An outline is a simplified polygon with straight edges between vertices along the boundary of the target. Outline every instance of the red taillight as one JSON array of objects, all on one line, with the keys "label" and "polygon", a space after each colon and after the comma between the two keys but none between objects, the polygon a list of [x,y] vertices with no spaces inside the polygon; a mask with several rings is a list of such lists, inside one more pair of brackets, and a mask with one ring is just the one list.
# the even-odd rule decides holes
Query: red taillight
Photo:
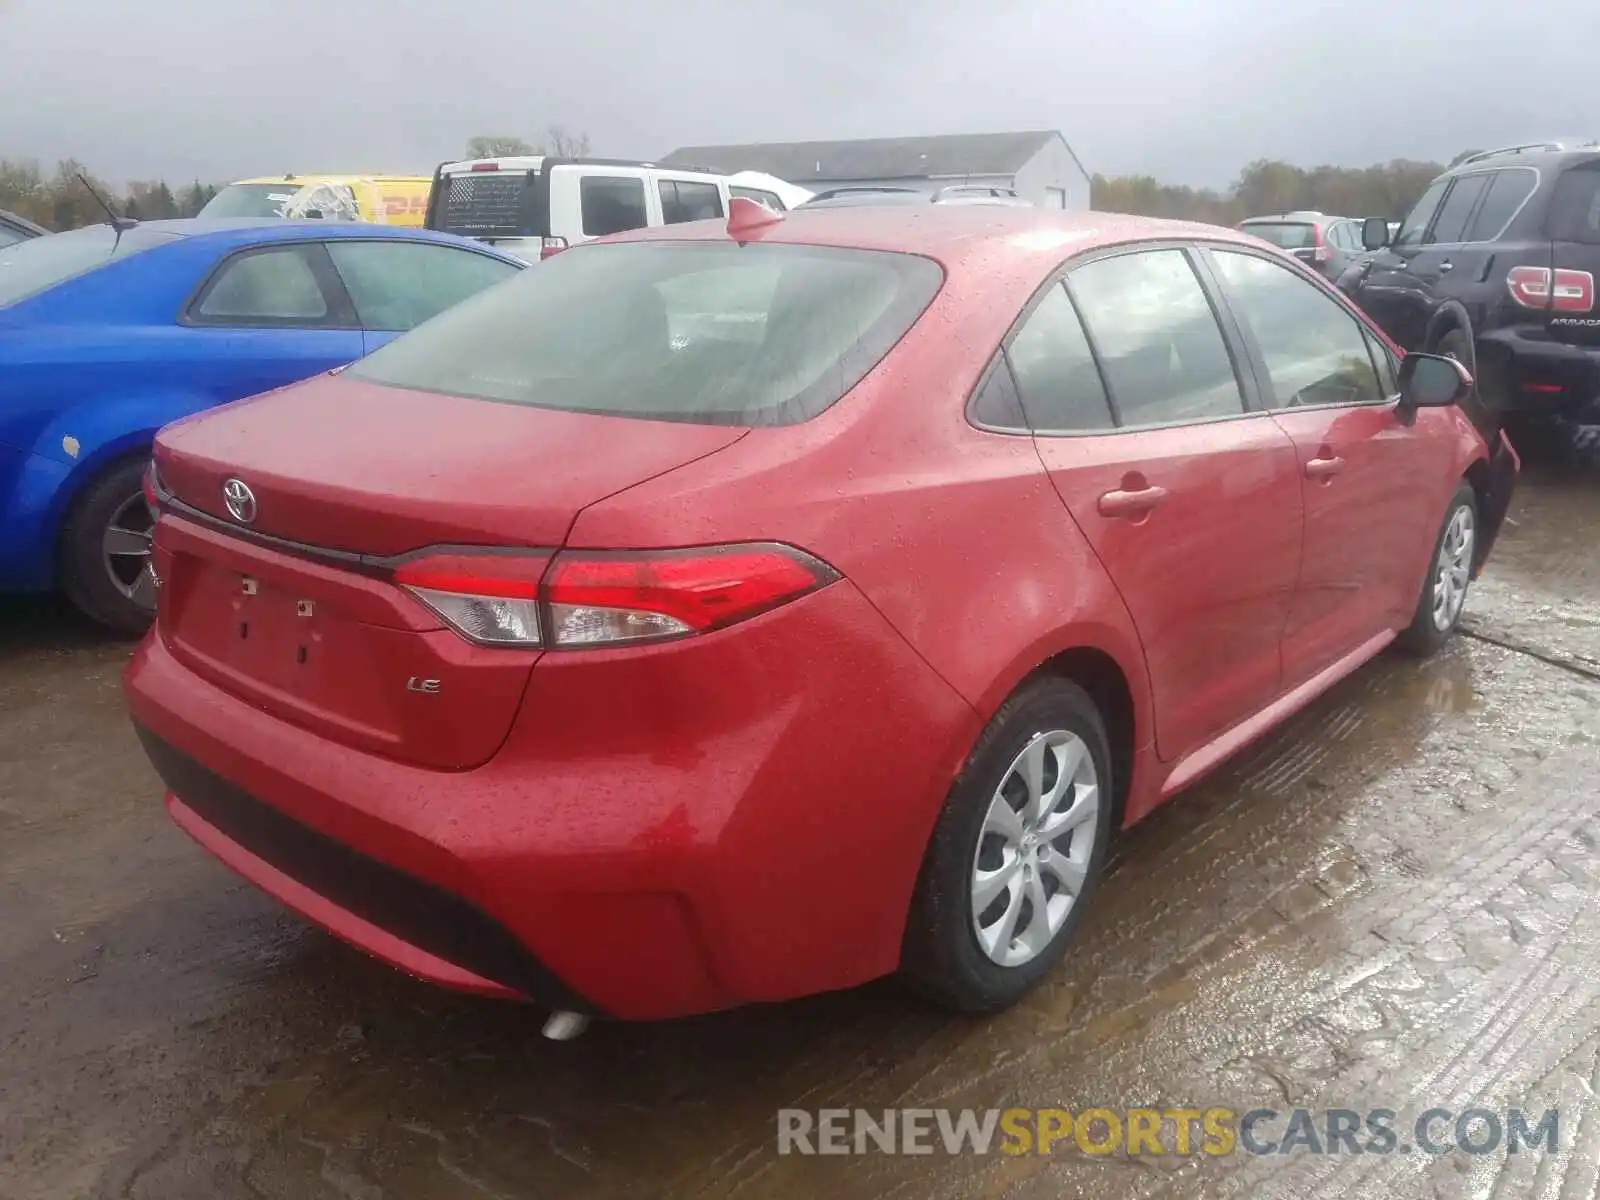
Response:
[{"label": "red taillight", "polygon": [[781,545],[749,545],[690,550],[640,553],[600,553],[564,552],[557,556],[544,583],[552,646],[575,646],[676,637],[709,631],[747,619],[804,595],[838,577],[830,568],[800,551]]},{"label": "red taillight", "polygon": [[1312,226],[1313,232],[1313,261],[1317,263],[1325,263],[1331,260],[1332,254],[1331,248],[1327,245],[1323,231],[1320,226]]},{"label": "red taillight", "polygon": [[1593,309],[1595,297],[1595,282],[1593,274],[1586,271],[1525,266],[1517,266],[1508,273],[1507,284],[1513,298],[1524,307],[1549,310],[1560,313],[1587,313]]},{"label": "red taillight", "polygon": [[541,242],[540,257],[541,261],[547,259],[569,247],[566,239],[561,237],[544,237]]},{"label": "red taillight", "polygon": [[461,634],[478,644],[560,648],[601,646],[684,637],[728,626],[778,607],[838,578],[831,568],[799,550],[779,544],[754,544],[699,549],[638,552],[562,551],[551,562],[544,554],[456,552],[425,555],[397,567],[393,578]]},{"label": "red taillight", "polygon": [[472,172],[490,172],[497,171],[501,168],[497,162],[478,162],[472,164],[469,169]]}]

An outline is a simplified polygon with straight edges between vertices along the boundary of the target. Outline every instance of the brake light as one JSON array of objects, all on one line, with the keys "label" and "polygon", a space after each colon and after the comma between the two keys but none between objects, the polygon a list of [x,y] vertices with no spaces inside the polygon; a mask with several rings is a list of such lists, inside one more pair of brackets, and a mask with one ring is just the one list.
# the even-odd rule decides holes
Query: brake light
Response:
[{"label": "brake light", "polygon": [[540,253],[540,260],[542,261],[551,257],[555,254],[568,248],[567,239],[560,237],[547,237],[542,238]]},{"label": "brake light", "polygon": [[472,172],[490,172],[497,171],[501,168],[497,162],[478,162],[472,164],[469,169]]},{"label": "brake light", "polygon": [[1513,298],[1525,307],[1541,309],[1548,308],[1559,313],[1587,313],[1593,309],[1595,296],[1595,281],[1592,272],[1578,270],[1520,266],[1509,271],[1507,282]]},{"label": "brake light", "polygon": [[550,560],[547,554],[466,552],[428,555],[402,564],[394,570],[393,579],[469,641],[484,645],[538,647],[542,644],[538,597],[539,580]]},{"label": "brake light", "polygon": [[1331,248],[1327,245],[1321,226],[1312,226],[1313,232],[1313,261],[1317,263],[1325,263],[1331,260],[1332,254]]},{"label": "brake light", "polygon": [[1587,313],[1594,307],[1595,287],[1594,277],[1590,272],[1558,268],[1554,273],[1552,293],[1552,308],[1554,312],[1569,313]]},{"label": "brake light", "polygon": [[593,647],[685,637],[726,627],[788,603],[839,578],[829,566],[797,549],[779,544],[748,544],[697,549],[635,552],[562,551],[553,560],[541,553],[455,551],[425,555],[397,567],[392,578],[469,641],[485,645],[564,648]]},{"label": "brake light", "polygon": [[742,621],[793,600],[838,578],[831,568],[798,550],[775,544],[637,553],[560,553],[546,578],[544,592],[550,618],[550,643],[554,646],[580,646],[679,637],[713,630]]}]

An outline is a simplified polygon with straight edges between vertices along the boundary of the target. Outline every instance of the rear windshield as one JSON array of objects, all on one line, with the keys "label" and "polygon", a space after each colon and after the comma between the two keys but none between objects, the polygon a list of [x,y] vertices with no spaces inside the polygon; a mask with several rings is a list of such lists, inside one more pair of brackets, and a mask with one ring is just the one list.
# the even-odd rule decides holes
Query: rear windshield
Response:
[{"label": "rear windshield", "polygon": [[1315,243],[1315,227],[1309,224],[1265,222],[1250,222],[1242,225],[1241,230],[1284,249],[1292,249],[1312,247]]},{"label": "rear windshield", "polygon": [[297,183],[273,183],[269,184],[233,184],[222,189],[199,211],[199,216],[209,218],[271,218],[283,216],[285,207],[295,197],[301,185]]},{"label": "rear windshield", "polygon": [[850,390],[903,336],[942,285],[942,270],[931,260],[904,254],[789,245],[640,242],[590,245],[568,250],[426,323],[350,368],[347,375],[386,385],[562,410],[709,424],[779,425],[808,420]]},{"label": "rear windshield", "polygon": [[1600,163],[1591,163],[1565,172],[1557,182],[1551,201],[1548,223],[1552,240],[1583,243],[1593,245],[1600,244]]},{"label": "rear windshield", "polygon": [[465,172],[444,175],[436,185],[443,192],[433,200],[428,224],[431,228],[463,236],[484,239],[548,236],[547,191],[539,186],[540,173],[518,170]]},{"label": "rear windshield", "polygon": [[64,233],[33,238],[0,249],[0,307],[5,307],[100,267],[116,258],[122,258],[176,239],[177,235],[139,227],[124,231],[119,240],[110,225],[98,225]]}]

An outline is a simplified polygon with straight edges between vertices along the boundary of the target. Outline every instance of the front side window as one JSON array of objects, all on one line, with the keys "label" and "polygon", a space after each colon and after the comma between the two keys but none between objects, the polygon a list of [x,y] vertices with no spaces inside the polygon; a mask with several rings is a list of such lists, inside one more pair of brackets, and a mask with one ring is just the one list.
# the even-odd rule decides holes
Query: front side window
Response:
[{"label": "front side window", "polygon": [[1489,177],[1483,173],[1459,177],[1446,197],[1432,228],[1424,239],[1424,244],[1456,244],[1464,241],[1468,224],[1477,205],[1489,183]]},{"label": "front side window", "polygon": [[1204,291],[1184,251],[1160,250],[1123,254],[1091,262],[1072,271],[1067,278],[1099,355],[1115,409],[1123,425],[1164,425],[1238,415],[1244,411],[1243,397],[1223,335]]},{"label": "front side window", "polygon": [[299,245],[245,253],[228,261],[197,303],[193,315],[202,322],[228,324],[321,324],[329,314],[326,299],[309,260],[310,247]]},{"label": "front side window", "polygon": [[1080,321],[1061,283],[1053,283],[1011,339],[1007,351],[1023,410],[1032,429],[1037,432],[1065,432],[1110,429],[1114,423],[1102,381]]},{"label": "front side window", "polygon": [[1253,336],[1270,377],[1270,407],[1285,408],[1375,403],[1387,398],[1375,369],[1367,333],[1353,315],[1316,285],[1280,265],[1252,255],[1214,249],[1212,256],[1229,294],[1230,304]]},{"label": "front side window", "polygon": [[1397,248],[1417,247],[1421,245],[1423,237],[1451,181],[1445,179],[1437,181],[1428,188],[1404,220],[1392,244]]},{"label": "front side window", "polygon": [[721,198],[716,184],[665,179],[658,182],[664,224],[671,224],[724,217]]},{"label": "front side window", "polygon": [[350,240],[327,243],[327,248],[351,298],[363,328],[376,331],[406,331],[488,287],[516,275],[518,268],[499,259],[457,247],[411,242]]},{"label": "front side window", "polygon": [[596,237],[643,227],[648,224],[644,183],[637,177],[581,176],[579,187],[582,226],[585,236]]},{"label": "front side window", "polygon": [[646,242],[585,245],[571,249],[439,315],[350,368],[350,375],[386,385],[552,409],[706,424],[779,425],[808,420],[842,397],[905,335],[943,283],[941,267],[929,259],[906,254],[792,245]]}]

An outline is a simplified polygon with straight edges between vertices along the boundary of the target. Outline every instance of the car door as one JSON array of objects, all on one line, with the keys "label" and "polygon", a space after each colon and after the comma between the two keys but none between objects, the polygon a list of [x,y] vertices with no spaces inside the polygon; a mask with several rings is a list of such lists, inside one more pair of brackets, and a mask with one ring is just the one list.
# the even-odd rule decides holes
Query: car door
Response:
[{"label": "car door", "polygon": [[364,348],[368,352],[452,306],[519,273],[519,268],[498,258],[466,248],[420,241],[394,241],[363,238],[332,240],[325,247],[353,305],[363,331]]},{"label": "car door", "polygon": [[199,352],[193,361],[217,402],[234,399],[279,387],[354,361],[365,352],[362,334],[343,287],[318,242],[267,245],[236,253],[222,261],[185,310],[181,320]]},{"label": "car door", "polygon": [[1277,262],[1249,250],[1212,248],[1206,252],[1248,347],[1264,402],[1295,446],[1304,517],[1303,553],[1283,644],[1286,685],[1299,684],[1376,637],[1407,622],[1415,606],[1422,549],[1436,530],[1439,514],[1431,510],[1438,490],[1417,484],[1450,469],[1451,440],[1435,432],[1436,411],[1423,410],[1409,426],[1396,411],[1395,362],[1380,340],[1334,295]]},{"label": "car door", "polygon": [[1448,178],[1435,181],[1413,207],[1390,245],[1372,255],[1365,271],[1351,293],[1357,304],[1393,339],[1404,348],[1419,348],[1433,305],[1430,295],[1413,270],[1414,261],[1422,253],[1423,241],[1440,209],[1452,181]]},{"label": "car door", "polygon": [[1075,266],[1040,296],[1005,348],[1042,459],[1069,514],[1090,541],[1128,607],[1143,645],[1152,686],[1158,751],[1167,761],[1182,757],[1263,708],[1281,691],[1279,644],[1296,579],[1301,532],[1301,498],[1293,443],[1267,414],[1248,411],[1233,356],[1187,249],[1168,247],[1115,252]]}]

